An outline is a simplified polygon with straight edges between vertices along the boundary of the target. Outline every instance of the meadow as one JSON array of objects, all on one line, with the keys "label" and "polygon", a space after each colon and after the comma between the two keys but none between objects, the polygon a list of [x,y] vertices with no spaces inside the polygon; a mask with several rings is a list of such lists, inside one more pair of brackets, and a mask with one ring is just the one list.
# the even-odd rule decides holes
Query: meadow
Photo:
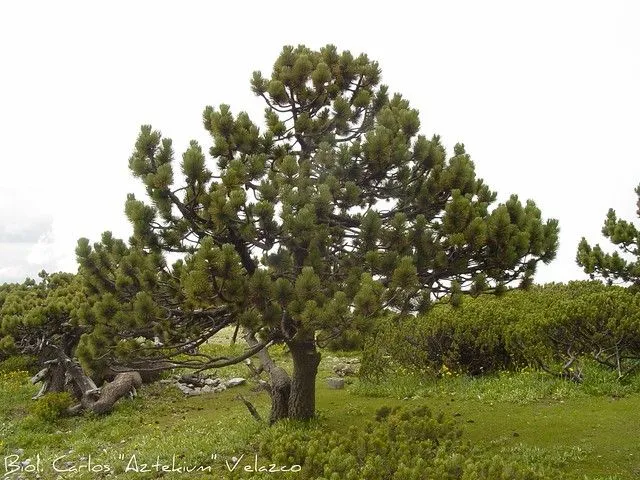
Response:
[{"label": "meadow", "polygon": [[[555,378],[533,369],[477,377],[447,372],[437,377],[398,372],[374,382],[347,376],[345,389],[329,389],[326,379],[334,376],[333,367],[340,359],[354,354],[325,352],[317,380],[317,418],[307,426],[289,422],[270,428],[254,419],[239,398],[239,393],[254,405],[263,418],[267,418],[270,404],[268,393],[256,389],[256,382],[250,379],[245,385],[221,392],[186,397],[172,384],[158,382],[143,386],[135,399],[123,399],[109,416],[88,415],[70,418],[58,417],[29,398],[38,391],[29,381],[29,372],[3,369],[0,378],[0,458],[4,459],[2,478],[81,479],[108,478],[303,478],[303,472],[259,473],[255,467],[269,466],[274,460],[261,456],[265,445],[284,432],[332,432],[347,436],[351,430],[371,420],[382,407],[425,406],[433,412],[441,412],[445,418],[461,430],[461,439],[484,458],[498,457],[554,478],[590,480],[631,480],[640,476],[640,441],[637,436],[640,419],[640,378],[636,376],[621,384],[611,372],[591,364],[582,384]],[[249,372],[244,364],[217,371],[221,377],[248,376]],[[276,349],[275,358],[286,365],[288,361],[286,350]],[[276,462],[276,468],[288,467]]]}]

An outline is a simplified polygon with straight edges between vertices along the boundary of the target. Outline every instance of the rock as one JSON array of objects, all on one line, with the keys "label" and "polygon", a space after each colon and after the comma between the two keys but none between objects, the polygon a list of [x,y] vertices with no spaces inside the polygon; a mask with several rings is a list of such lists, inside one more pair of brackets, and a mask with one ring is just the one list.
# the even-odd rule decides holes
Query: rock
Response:
[{"label": "rock", "polygon": [[208,378],[204,380],[205,385],[214,386],[216,386],[220,384],[220,379],[214,379]]},{"label": "rock", "polygon": [[194,395],[194,390],[191,388],[180,383],[176,383],[176,385],[184,394],[189,395]]},{"label": "rock", "polygon": [[340,376],[357,375],[359,369],[359,365],[354,363],[337,363],[333,368],[334,373]]},{"label": "rock", "polygon": [[227,388],[224,383],[219,385],[214,387],[213,390],[214,393],[219,393],[226,390]]},{"label": "rock", "polygon": [[193,388],[197,387],[201,387],[205,385],[205,378],[197,375],[186,375],[186,374],[179,377],[178,381],[181,383],[186,384],[190,387]]},{"label": "rock", "polygon": [[334,389],[343,389],[345,385],[345,381],[344,378],[340,378],[332,377],[327,379],[327,384],[329,388]]},{"label": "rock", "polygon": [[244,384],[246,381],[246,379],[239,377],[235,377],[237,378],[232,378],[228,380],[224,383],[227,388],[229,388]]},{"label": "rock", "polygon": [[214,392],[214,388],[216,388],[212,385],[211,385],[208,384],[201,388],[201,392],[204,393],[210,393]]}]

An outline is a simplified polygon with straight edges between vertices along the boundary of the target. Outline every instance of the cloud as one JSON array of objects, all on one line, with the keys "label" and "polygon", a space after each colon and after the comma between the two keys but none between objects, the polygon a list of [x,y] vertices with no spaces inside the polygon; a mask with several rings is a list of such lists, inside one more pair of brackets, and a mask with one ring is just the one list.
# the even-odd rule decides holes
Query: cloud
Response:
[{"label": "cloud", "polygon": [[27,257],[33,244],[21,243],[0,243],[0,284],[5,282],[10,283],[22,282],[28,276],[34,278],[41,269],[37,269],[34,265],[29,265],[27,261]]},{"label": "cloud", "polygon": [[75,263],[72,252],[66,252],[67,248],[61,248],[60,244],[54,240],[51,234],[45,234],[40,237],[37,242],[18,242],[0,243],[0,284],[7,282],[9,283],[22,282],[26,277],[35,278],[40,271],[44,270],[48,272],[67,271],[76,271]]},{"label": "cloud", "polygon": [[30,220],[24,219],[17,221],[0,217],[0,243],[34,243],[39,241],[51,231],[53,221],[49,218],[38,218]]},{"label": "cloud", "polygon": [[[133,181],[126,165],[140,125],[149,123],[173,139],[177,158],[194,136],[207,148],[211,143],[200,122],[203,105],[229,103],[233,111],[246,110],[259,123],[263,105],[249,90],[250,73],[257,68],[268,74],[273,60],[284,44],[303,43],[316,48],[326,43],[326,32],[301,25],[298,29],[268,30],[261,20],[272,6],[265,2],[244,26],[260,41],[237,42],[217,52],[216,62],[201,62],[210,56],[210,44],[227,42],[236,33],[233,19],[244,14],[238,1],[222,5],[210,3],[186,9],[176,5],[147,7],[146,2],[132,2],[125,15],[117,9],[64,7],[57,2],[44,3],[35,17],[26,2],[3,2],[12,7],[1,17],[13,19],[0,29],[0,41],[17,45],[3,53],[1,67],[17,74],[5,76],[0,91],[0,130],[4,134],[0,164],[0,282],[24,268],[22,278],[44,265],[50,270],[75,271],[74,247],[79,236],[96,242],[104,229],[126,239],[130,228],[122,212],[127,192],[136,192],[141,182]],[[575,262],[575,249],[582,235],[593,243],[603,240],[599,231],[609,206],[615,208],[621,218],[636,219],[634,189],[640,177],[640,165],[634,152],[640,102],[640,55],[640,29],[634,28],[639,8],[632,2],[614,2],[606,10],[595,4],[576,9],[573,2],[544,2],[537,10],[499,2],[468,2],[461,5],[444,2],[412,10],[399,36],[376,9],[365,11],[353,2],[343,4],[345,26],[336,29],[330,41],[357,54],[364,51],[381,64],[384,82],[407,98],[419,110],[424,135],[440,134],[447,146],[463,140],[477,167],[477,173],[505,200],[511,192],[534,199],[546,217],[559,218],[561,248],[553,264],[539,268],[538,281],[584,278]],[[313,15],[318,24],[335,21],[330,12],[300,6],[300,16]],[[132,71],[155,71],[169,56],[173,63],[150,82],[148,76],[127,74]],[[355,14],[371,27],[354,34],[348,23]],[[183,75],[197,63],[199,75]],[[439,19],[423,29],[426,16]],[[115,38],[109,29],[117,21],[119,33]],[[176,31],[176,35],[157,35],[161,29]],[[211,18],[219,19],[216,30],[210,28]],[[380,27],[390,31],[390,35],[379,35]],[[457,35],[449,34],[454,23]],[[45,219],[54,219],[52,229]]]},{"label": "cloud", "polygon": [[5,283],[20,283],[25,280],[26,277],[24,273],[24,269],[22,265],[11,265],[7,266],[0,267],[0,284]]},{"label": "cloud", "polygon": [[48,216],[44,216],[37,218],[24,218],[16,220],[13,215],[0,211],[0,284],[7,282],[12,283],[24,281],[26,277],[35,278],[42,269],[48,272],[65,271],[75,271],[75,264],[73,256],[73,249],[66,245],[62,246],[58,234],[59,229],[54,221]]},{"label": "cloud", "polygon": [[51,236],[53,229],[53,212],[48,211],[50,204],[44,207],[37,205],[30,193],[4,187],[2,192],[10,201],[0,203],[0,283],[9,282],[22,282],[28,276],[34,279],[42,268],[52,271],[55,265],[44,258],[30,258],[32,250],[38,245],[45,245],[51,243]]}]

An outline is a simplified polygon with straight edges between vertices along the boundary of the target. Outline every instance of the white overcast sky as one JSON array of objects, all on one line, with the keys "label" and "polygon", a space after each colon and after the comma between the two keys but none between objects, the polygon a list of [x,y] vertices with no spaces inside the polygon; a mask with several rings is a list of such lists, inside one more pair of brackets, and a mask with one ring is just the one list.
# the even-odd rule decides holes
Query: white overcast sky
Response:
[{"label": "white overcast sky", "polygon": [[127,192],[142,191],[128,172],[127,162],[140,125],[149,123],[173,140],[178,158],[192,137],[209,146],[200,118],[204,106],[229,103],[235,112],[246,110],[261,122],[262,102],[249,91],[249,80],[253,69],[268,73],[283,44],[305,44],[316,49],[330,42],[355,54],[364,52],[381,64],[384,83],[405,96],[420,113],[424,135],[440,134],[450,151],[456,142],[464,142],[482,178],[505,200],[511,192],[535,200],[545,216],[560,219],[561,233],[557,259],[538,273],[537,282],[585,278],[573,260],[581,236],[604,243],[599,233],[609,206],[629,220],[635,219],[635,187],[640,181],[640,2],[631,1],[509,1],[373,2],[369,1],[269,2],[59,1],[0,2],[0,281],[19,281],[40,271],[76,270],[74,250],[77,239],[83,236],[95,241],[105,229],[127,239],[131,231],[122,210]]}]

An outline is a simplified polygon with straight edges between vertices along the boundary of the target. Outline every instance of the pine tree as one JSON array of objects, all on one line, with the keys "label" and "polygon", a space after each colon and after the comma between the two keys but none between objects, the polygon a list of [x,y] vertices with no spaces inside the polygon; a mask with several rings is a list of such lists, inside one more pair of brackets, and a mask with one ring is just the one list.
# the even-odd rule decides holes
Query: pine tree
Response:
[{"label": "pine tree", "polygon": [[[85,317],[96,329],[81,340],[83,355],[120,349],[131,356],[135,340],[153,357],[152,336],[162,335],[164,354],[172,355],[184,347],[205,341],[222,328],[231,324],[243,328],[254,353],[273,343],[286,343],[293,359],[293,377],[283,379],[281,368],[272,418],[310,419],[315,414],[315,380],[320,356],[318,346],[356,324],[361,326],[386,311],[406,313],[427,310],[434,299],[448,298],[455,304],[465,293],[501,292],[515,281],[526,287],[531,282],[538,262],[551,262],[558,246],[558,221],[543,219],[533,200],[523,205],[514,194],[505,204],[495,205],[496,195],[475,173],[474,164],[461,143],[449,157],[439,138],[421,136],[418,112],[399,94],[391,95],[380,81],[380,66],[365,55],[354,56],[329,45],[316,52],[303,46],[283,48],[269,77],[255,71],[251,80],[252,92],[266,103],[263,129],[244,112],[234,115],[228,105],[204,108],[203,125],[211,136],[210,161],[199,144],[192,140],[176,171],[172,142],[150,126],[142,127],[129,163],[132,173],[145,184],[150,204],[129,195],[125,211],[135,231],[128,245],[107,235],[92,247],[82,238],[76,251],[82,270],[96,303]],[[202,368],[240,359],[201,360]],[[185,255],[171,266],[165,258],[170,251]]]},{"label": "pine tree", "polygon": [[[576,257],[576,261],[591,278],[601,277],[611,284],[616,280],[631,284],[634,289],[640,288],[640,262],[638,258],[640,251],[640,233],[633,223],[618,218],[614,209],[609,209],[602,230],[602,234],[618,247],[622,255],[616,252],[610,254],[603,251],[598,243],[592,248],[584,237],[580,240]],[[637,207],[637,213],[640,217],[640,185],[634,190],[638,196]],[[625,257],[635,257],[635,259],[626,259]]]},{"label": "pine tree", "polygon": [[65,369],[58,357],[73,358],[79,340],[84,330],[75,313],[78,308],[86,302],[82,283],[76,275],[68,273],[58,273],[50,274],[43,271],[39,273],[40,282],[28,278],[21,284],[7,284],[0,286],[0,353],[5,355],[20,354],[37,357],[40,365],[47,368],[47,378],[43,382],[42,394],[50,392],[60,392],[66,389]]},{"label": "pine tree", "polygon": [[68,409],[67,413],[76,414],[89,410],[95,413],[108,413],[119,399],[140,385],[143,380],[138,372],[119,373],[109,372],[111,381],[99,388],[94,380],[101,384],[110,366],[108,362],[97,362],[102,369],[94,372],[94,378],[90,377],[74,357],[81,351],[80,340],[102,328],[100,324],[85,321],[88,317],[87,312],[100,308],[84,286],[86,279],[71,273],[55,273],[51,275],[43,271],[39,273],[40,283],[28,278],[21,284],[0,284],[0,359],[17,354],[36,357],[42,369],[32,377],[32,383],[42,383],[41,388],[34,400],[46,394],[67,391],[75,398],[76,404]]}]

